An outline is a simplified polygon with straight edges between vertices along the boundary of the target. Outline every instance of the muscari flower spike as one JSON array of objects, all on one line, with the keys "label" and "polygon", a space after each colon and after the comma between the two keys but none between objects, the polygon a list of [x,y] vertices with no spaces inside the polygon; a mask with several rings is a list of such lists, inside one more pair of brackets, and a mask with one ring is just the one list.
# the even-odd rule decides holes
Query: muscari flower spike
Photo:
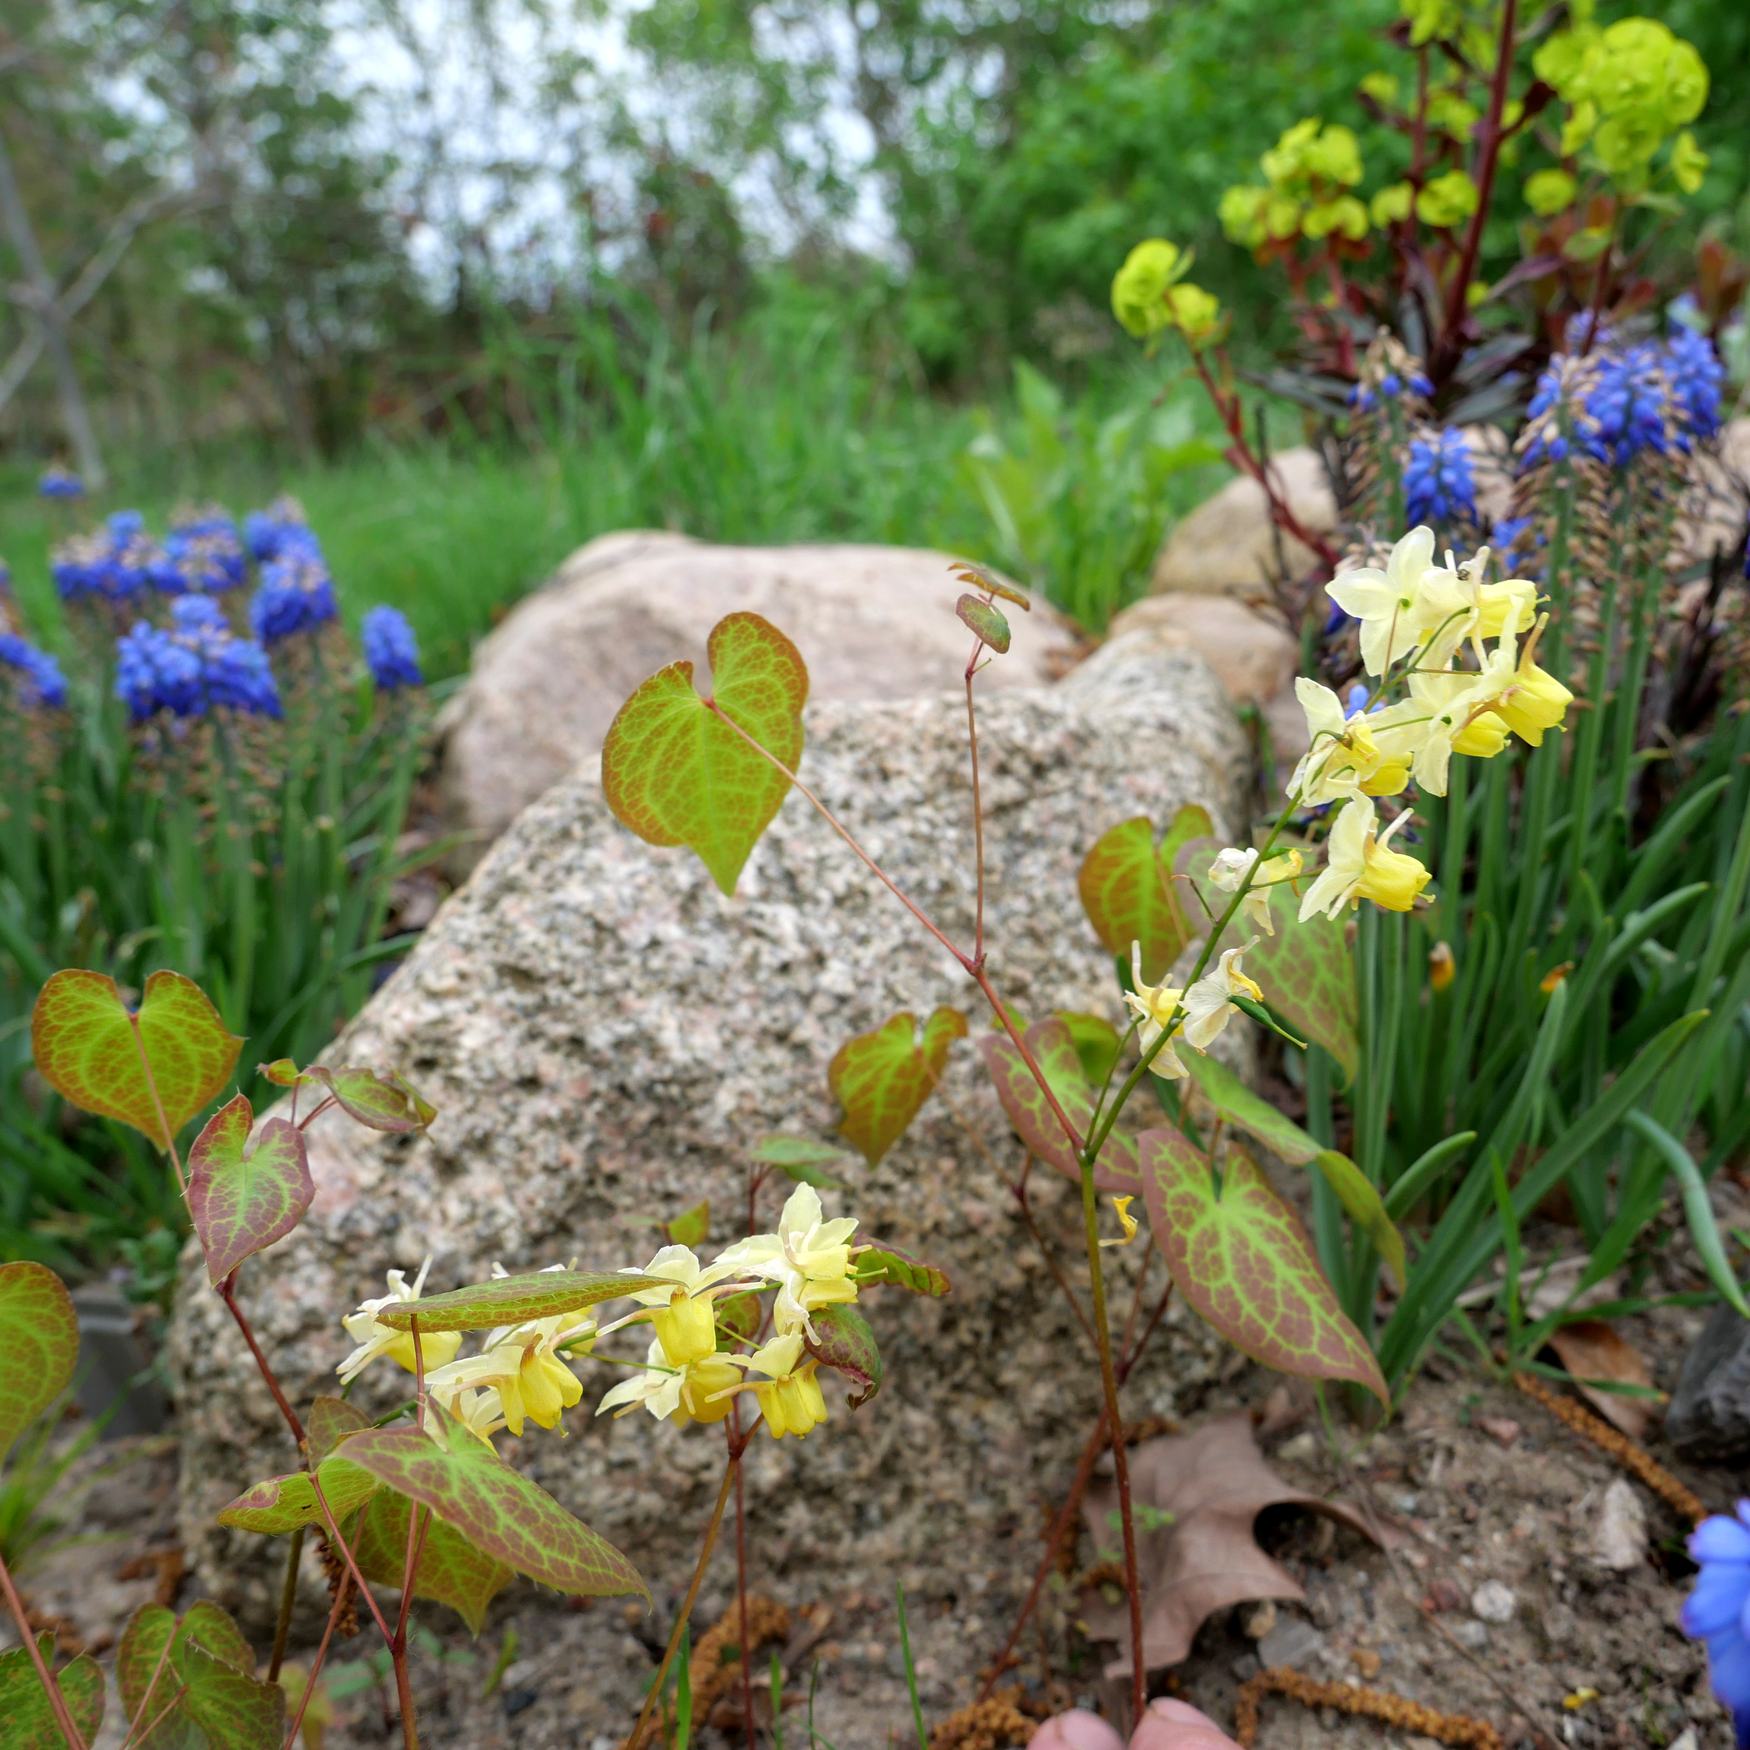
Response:
[{"label": "muscari flower spike", "polygon": [[50,467],[39,477],[38,492],[43,498],[69,500],[83,497],[85,490],[83,482],[76,474],[59,467]]},{"label": "muscari flower spike", "polygon": [[258,638],[265,644],[301,633],[311,633],[337,618],[338,608],[332,579],[318,551],[293,549],[263,564],[261,584],[251,602],[250,620]]},{"label": "muscari flower spike", "polygon": [[139,621],[117,645],[116,696],[128,705],[135,722],[143,722],[164,711],[177,719],[203,716],[213,709],[229,709],[243,714],[277,718],[283,714],[273,674],[262,645],[234,634],[217,604],[202,596],[183,596],[174,603],[170,629]]},{"label": "muscari flower spike", "polygon": [[1682,1609],[1681,1623],[1684,1633],[1707,1644],[1711,1684],[1716,1697],[1732,1710],[1739,1750],[1750,1750],[1750,1500],[1740,1500],[1733,1515],[1715,1515],[1704,1519],[1689,1540],[1689,1552],[1700,1566],[1694,1589]]},{"label": "muscari flower spike", "polygon": [[58,709],[65,706],[68,694],[66,680],[55,658],[39,650],[19,634],[0,632],[0,670],[9,670],[16,677],[11,688],[13,696],[24,709]]},{"label": "muscari flower spike", "polygon": [[1468,442],[1461,430],[1448,428],[1412,439],[1403,478],[1407,517],[1412,524],[1449,525],[1455,521],[1475,522],[1477,514],[1475,486]]},{"label": "muscari flower spike", "polygon": [[1678,326],[1664,344],[1662,360],[1685,448],[1688,442],[1712,438],[1720,429],[1725,370],[1716,350],[1706,335],[1685,326]]},{"label": "muscari flower spike", "polygon": [[361,643],[367,667],[378,690],[387,692],[423,684],[415,635],[405,616],[391,606],[380,605],[367,612],[361,625]]},{"label": "muscari flower spike", "polygon": [[1643,452],[1665,454],[1680,444],[1681,433],[1674,429],[1672,395],[1657,348],[1639,344],[1623,352],[1607,354],[1599,361],[1597,380],[1586,397],[1586,409],[1597,427],[1587,447],[1598,458],[1622,468]]}]

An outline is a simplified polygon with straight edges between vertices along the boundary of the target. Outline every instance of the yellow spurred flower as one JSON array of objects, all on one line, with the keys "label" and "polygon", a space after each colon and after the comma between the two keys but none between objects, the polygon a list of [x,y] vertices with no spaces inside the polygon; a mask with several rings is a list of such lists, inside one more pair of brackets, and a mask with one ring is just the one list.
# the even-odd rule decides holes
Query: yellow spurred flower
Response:
[{"label": "yellow spurred flower", "polygon": [[[380,1322],[376,1315],[386,1306],[418,1302],[433,1259],[426,1257],[411,1285],[399,1268],[386,1273],[389,1294],[363,1301],[357,1310],[340,1321],[356,1346],[336,1369],[342,1382],[350,1384],[375,1359],[385,1356],[410,1373],[416,1372],[416,1355],[411,1332],[400,1331]],[[420,1331],[419,1356],[429,1371],[451,1360],[460,1348],[461,1333]]]},{"label": "yellow spurred flower", "polygon": [[770,1376],[752,1386],[767,1428],[774,1438],[806,1435],[813,1427],[829,1419],[818,1377],[818,1363],[811,1357],[804,1357],[801,1333],[784,1336],[775,1337],[745,1361],[748,1369]]},{"label": "yellow spurred flower", "polygon": [[[1147,984],[1142,977],[1140,943],[1132,942],[1132,991],[1125,993],[1125,1003],[1139,1017],[1138,1040],[1145,1055],[1171,1024],[1179,1010],[1183,993],[1180,988]],[[1149,1066],[1154,1074],[1165,1079],[1185,1079],[1189,1073],[1176,1054],[1173,1042],[1168,1041],[1153,1058]]]},{"label": "yellow spurred flower", "polygon": [[1408,708],[1404,701],[1371,713],[1361,709],[1347,713],[1334,691],[1305,677],[1296,677],[1296,693],[1308,723],[1309,747],[1289,779],[1287,790],[1309,807],[1340,800],[1357,793],[1378,796],[1397,794],[1408,784],[1414,748],[1420,740],[1413,725],[1427,715]]},{"label": "yellow spurred flower", "polygon": [[640,1406],[657,1418],[685,1426],[691,1422],[716,1423],[728,1416],[741,1376],[732,1359],[715,1353],[678,1368],[668,1364],[663,1344],[658,1339],[649,1345],[646,1371],[615,1384],[601,1399],[595,1414],[613,1410],[623,1415]]},{"label": "yellow spurred flower", "polygon": [[[1256,874],[1241,903],[1240,914],[1247,924],[1267,935],[1275,934],[1270,903],[1272,887],[1299,875],[1303,860],[1299,850],[1291,849],[1274,857]],[[1212,887],[1230,893],[1237,892],[1259,858],[1259,850],[1228,847],[1218,853],[1208,870],[1207,879]]]},{"label": "yellow spurred flower", "polygon": [[859,1223],[854,1217],[825,1218],[818,1193],[811,1186],[798,1185],[781,1210],[777,1233],[751,1236],[725,1249],[716,1267],[761,1278],[778,1284],[773,1312],[774,1328],[781,1334],[813,1334],[811,1314],[823,1306],[855,1301],[859,1289],[851,1271],[852,1237]]},{"label": "yellow spurred flower", "polygon": [[1182,1033],[1187,1043],[1200,1052],[1204,1051],[1225,1028],[1234,1008],[1234,996],[1242,995],[1255,1002],[1262,1002],[1263,994],[1259,986],[1242,971],[1240,957],[1258,942],[1255,936],[1240,946],[1226,950],[1220,955],[1217,966],[1187,989],[1183,998],[1185,1016]]},{"label": "yellow spurred flower", "polygon": [[1372,800],[1358,796],[1344,805],[1326,843],[1326,863],[1304,896],[1299,915],[1302,922],[1321,913],[1334,918],[1346,907],[1368,898],[1385,910],[1409,911],[1431,876],[1417,858],[1389,848],[1389,841],[1409,817],[1408,809],[1399,814],[1382,833],[1376,831],[1377,819]]}]

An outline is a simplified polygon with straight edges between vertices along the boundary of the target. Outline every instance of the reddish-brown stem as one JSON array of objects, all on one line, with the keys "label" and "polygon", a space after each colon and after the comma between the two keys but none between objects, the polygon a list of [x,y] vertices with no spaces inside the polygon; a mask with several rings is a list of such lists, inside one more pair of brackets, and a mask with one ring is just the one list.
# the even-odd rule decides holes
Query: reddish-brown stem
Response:
[{"label": "reddish-brown stem", "polygon": [[1607,291],[1610,265],[1614,249],[1615,238],[1613,221],[1612,231],[1600,256],[1589,311],[1589,317],[1583,343],[1579,350],[1581,357],[1590,352],[1598,336]]},{"label": "reddish-brown stem", "polygon": [[1438,351],[1436,382],[1448,372],[1460,353],[1458,334],[1465,315],[1469,285],[1475,271],[1492,198],[1492,192],[1505,135],[1502,124],[1516,47],[1518,0],[1503,0],[1497,61],[1491,81],[1489,102],[1479,133],[1479,155],[1476,175],[1477,203],[1469,221],[1448,296]]},{"label": "reddish-brown stem", "polygon": [[[748,1563],[744,1477],[742,1467],[737,1463],[735,1469],[735,1489],[737,1589],[742,1700],[749,1750],[756,1750],[757,1738],[752,1696],[747,1583]],[[732,1415],[725,1423],[726,1439],[730,1452],[734,1452],[741,1438],[739,1401],[732,1400]]]},{"label": "reddish-brown stem", "polygon": [[974,682],[980,653],[984,647],[982,640],[976,638],[964,674],[969,744],[975,850],[976,884],[975,932],[973,962],[982,966],[984,959],[984,927],[986,874],[980,779],[979,752],[974,701]]},{"label": "reddish-brown stem", "polygon": [[659,1703],[683,1631],[690,1618],[720,1532],[730,1494],[739,1466],[742,1448],[732,1445],[689,1588],[668,1640],[663,1656],[632,1731],[623,1750],[636,1750],[643,1745],[650,1716]]},{"label": "reddish-brown stem", "polygon": [[304,1716],[314,1692],[317,1681],[324,1663],[340,1616],[351,1594],[352,1580],[350,1575],[343,1575],[338,1586],[317,1652],[305,1682],[303,1691],[282,1750],[293,1750]]},{"label": "reddish-brown stem", "polygon": [[0,1587],[22,1643],[50,1704],[58,1726],[71,1750],[85,1750],[85,1744],[74,1723],[57,1682],[45,1663],[27,1614],[3,1557],[0,1555]]},{"label": "reddish-brown stem", "polygon": [[[299,1123],[298,1127],[302,1130],[308,1129],[313,1122],[338,1103],[334,1097],[330,1095],[320,1100],[317,1106],[306,1116]],[[294,1089],[294,1100],[296,1097],[296,1089]]]},{"label": "reddish-brown stem", "polygon": [[1119,1362],[1118,1374],[1121,1383],[1125,1381],[1139,1360],[1154,1332],[1158,1328],[1168,1309],[1175,1288],[1170,1276],[1166,1287],[1154,1310],[1137,1339],[1134,1347]]},{"label": "reddish-brown stem", "polygon": [[235,1296],[236,1271],[218,1287],[220,1298],[228,1308],[256,1363],[257,1367],[296,1443],[301,1450],[305,1442],[305,1432],[300,1419],[288,1401]]},{"label": "reddish-brown stem", "polygon": [[1228,459],[1256,482],[1265,495],[1271,518],[1284,533],[1308,546],[1324,565],[1335,571],[1339,556],[1324,537],[1305,528],[1276,487],[1267,464],[1255,455],[1245,436],[1238,398],[1222,390],[1215,381],[1200,351],[1192,350],[1193,366],[1223,424],[1229,438]]}]

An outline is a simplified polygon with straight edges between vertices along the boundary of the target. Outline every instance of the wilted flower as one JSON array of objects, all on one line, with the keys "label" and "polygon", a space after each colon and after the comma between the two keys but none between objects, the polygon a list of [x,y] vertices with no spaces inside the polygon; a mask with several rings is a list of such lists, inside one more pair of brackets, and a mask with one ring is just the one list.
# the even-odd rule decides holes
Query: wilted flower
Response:
[{"label": "wilted flower", "polygon": [[[1133,942],[1131,956],[1132,990],[1125,993],[1125,1004],[1139,1017],[1138,1036],[1140,1048],[1146,1054],[1174,1021],[1181,1008],[1183,993],[1179,988],[1145,983],[1142,975],[1140,943]],[[1149,1062],[1152,1073],[1165,1079],[1186,1079],[1188,1072],[1176,1053],[1174,1042],[1170,1038]]]},{"label": "wilted flower", "polygon": [[1185,1017],[1181,1031],[1186,1043],[1203,1052],[1225,1028],[1234,1008],[1235,996],[1244,996],[1255,1002],[1263,1002],[1263,993],[1257,983],[1244,974],[1240,964],[1242,955],[1257,944],[1255,936],[1240,946],[1222,951],[1216,967],[1186,990],[1183,999]]},{"label": "wilted flower", "polygon": [[[1270,860],[1268,881],[1256,875],[1241,904],[1241,915],[1249,925],[1269,936],[1275,933],[1270,904],[1270,887],[1297,876],[1302,866],[1301,852],[1290,850]],[[1211,863],[1207,876],[1211,887],[1235,894],[1256,867],[1260,854],[1259,850],[1228,847],[1220,851]]]}]

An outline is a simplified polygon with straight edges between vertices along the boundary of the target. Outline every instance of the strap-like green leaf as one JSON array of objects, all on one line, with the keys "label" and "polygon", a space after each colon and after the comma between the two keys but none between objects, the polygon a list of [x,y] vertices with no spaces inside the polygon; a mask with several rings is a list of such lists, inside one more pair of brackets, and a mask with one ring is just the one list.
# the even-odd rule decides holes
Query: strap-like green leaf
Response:
[{"label": "strap-like green leaf", "polygon": [[[215,1008],[193,981],[168,970],[149,975],[137,1016],[130,1014],[112,977],[91,971],[66,970],[55,973],[40,992],[32,1016],[32,1049],[38,1071],[53,1089],[79,1108],[129,1124],[166,1149],[175,1133],[218,1094],[233,1072],[243,1040],[226,1031]],[[172,1134],[166,1136],[151,1094],[154,1084]],[[151,1068],[151,1085],[141,1061],[142,1046]]]},{"label": "strap-like green leaf", "polygon": [[370,1471],[379,1482],[425,1507],[483,1552],[542,1584],[573,1596],[617,1596],[634,1593],[649,1599],[649,1590],[628,1559],[529,1479],[505,1464],[488,1446],[434,1405],[428,1413],[438,1417],[443,1445],[421,1429],[407,1425],[362,1431],[344,1442],[345,1459]]},{"label": "strap-like green leaf", "polygon": [[394,1302],[378,1310],[378,1321],[399,1331],[409,1331],[416,1317],[422,1331],[475,1331],[553,1317],[654,1287],[673,1287],[664,1279],[631,1274],[548,1270],[507,1275],[410,1302]]},{"label": "strap-like green leaf", "polygon": [[848,1040],[835,1054],[828,1071],[829,1085],[843,1108],[839,1131],[874,1166],[903,1134],[932,1091],[944,1067],[952,1041],[967,1034],[966,1017],[958,1010],[944,1005],[933,1012],[920,1031],[912,1012],[900,1012],[876,1029]]},{"label": "strap-like green leaf", "polygon": [[282,1119],[269,1119],[253,1137],[254,1114],[248,1097],[240,1093],[213,1115],[190,1148],[188,1192],[189,1213],[204,1251],[210,1280],[216,1288],[246,1259],[295,1229],[314,1195],[302,1130]]},{"label": "strap-like green leaf", "polygon": [[1167,1262],[1176,1287],[1203,1318],[1245,1354],[1274,1370],[1313,1379],[1353,1381],[1374,1393],[1389,1410],[1389,1398],[1379,1366],[1358,1329],[1346,1318],[1293,1209],[1276,1193],[1255,1161],[1236,1151],[1228,1155],[1218,1192],[1207,1160],[1178,1130],[1168,1127],[1142,1132],[1143,1190],[1153,1235]]},{"label": "strap-like green leaf", "polygon": [[1352,1219],[1373,1242],[1385,1264],[1400,1285],[1406,1280],[1407,1262],[1403,1239],[1388,1215],[1378,1191],[1349,1157],[1323,1146],[1246,1085],[1216,1058],[1188,1051],[1186,1064],[1201,1093],[1225,1121],[1251,1135],[1290,1165],[1314,1167],[1325,1178]]},{"label": "strap-like green leaf", "polygon": [[794,773],[804,748],[801,712],[809,690],[806,667],[792,642],[757,614],[738,611],[718,623],[707,644],[714,703],[731,721],[722,722],[695,689],[692,662],[674,662],[641,684],[619,710],[602,748],[603,795],[618,818],[645,841],[662,846],[686,845],[698,854],[723,893],[731,894],[749,854],[783,802],[790,781],[738,733],[736,726]]},{"label": "strap-like green leaf", "polygon": [[71,1298],[58,1277],[46,1267],[28,1260],[0,1265],[0,1463],[4,1460],[18,1436],[54,1402],[70,1383],[77,1360],[79,1341],[77,1320]]}]

